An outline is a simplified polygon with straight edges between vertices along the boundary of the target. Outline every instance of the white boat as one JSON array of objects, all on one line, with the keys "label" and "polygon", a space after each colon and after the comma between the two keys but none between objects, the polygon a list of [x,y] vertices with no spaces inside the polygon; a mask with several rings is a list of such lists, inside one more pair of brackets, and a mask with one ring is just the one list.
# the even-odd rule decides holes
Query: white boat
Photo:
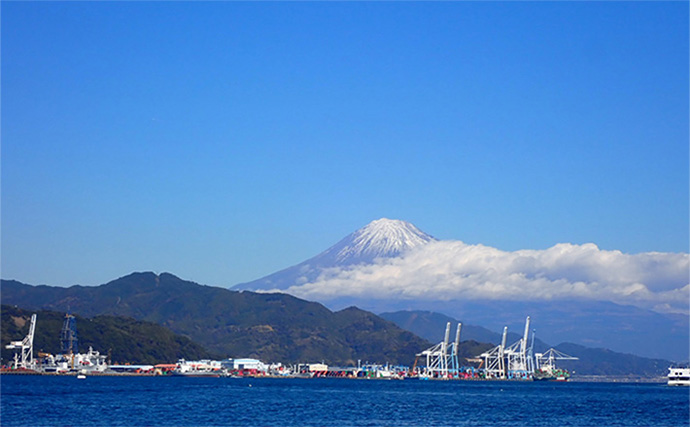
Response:
[{"label": "white boat", "polygon": [[108,367],[106,360],[107,356],[103,355],[89,347],[88,353],[84,354],[80,353],[74,354],[57,354],[59,355],[44,354],[40,368],[43,372],[50,373],[66,373],[70,372],[95,373],[103,373]]},{"label": "white boat", "polygon": [[690,386],[690,367],[669,367],[668,380],[668,385]]}]

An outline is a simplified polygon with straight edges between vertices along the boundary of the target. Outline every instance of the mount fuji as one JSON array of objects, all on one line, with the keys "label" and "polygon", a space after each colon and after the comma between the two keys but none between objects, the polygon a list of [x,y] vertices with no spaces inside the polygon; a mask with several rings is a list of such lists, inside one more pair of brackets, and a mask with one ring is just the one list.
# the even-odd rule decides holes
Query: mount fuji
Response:
[{"label": "mount fuji", "polygon": [[377,313],[405,310],[429,310],[499,331],[507,324],[511,331],[520,330],[525,315],[530,315],[543,340],[553,343],[566,341],[649,357],[687,361],[690,338],[688,310],[690,258],[688,254],[652,252],[633,254],[601,249],[592,243],[579,244],[559,243],[548,249],[507,251],[478,244],[467,244],[457,240],[439,240],[405,221],[382,218],[366,225],[311,259],[251,282],[236,285],[232,289],[265,292],[284,292],[303,299],[320,302],[333,310],[354,306]]},{"label": "mount fuji", "polygon": [[318,278],[321,273],[328,268],[345,267],[361,264],[371,264],[378,260],[388,258],[396,258],[413,249],[439,240],[420,230],[412,224],[405,221],[382,218],[372,222],[350,234],[334,245],[316,256],[301,263],[248,283],[238,284],[232,289],[241,290],[285,290],[293,286],[310,282]]}]

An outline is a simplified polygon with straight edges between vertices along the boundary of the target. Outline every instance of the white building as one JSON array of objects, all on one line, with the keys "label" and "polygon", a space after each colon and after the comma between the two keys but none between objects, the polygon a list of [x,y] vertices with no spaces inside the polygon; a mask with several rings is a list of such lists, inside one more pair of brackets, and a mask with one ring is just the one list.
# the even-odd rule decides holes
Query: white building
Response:
[{"label": "white building", "polygon": [[254,370],[262,372],[268,372],[268,366],[259,360],[255,359],[241,358],[243,359],[233,359],[229,358],[221,362],[222,367],[228,370]]},{"label": "white building", "polygon": [[321,363],[313,363],[315,364],[308,364],[309,372],[324,372],[328,370],[328,365]]}]

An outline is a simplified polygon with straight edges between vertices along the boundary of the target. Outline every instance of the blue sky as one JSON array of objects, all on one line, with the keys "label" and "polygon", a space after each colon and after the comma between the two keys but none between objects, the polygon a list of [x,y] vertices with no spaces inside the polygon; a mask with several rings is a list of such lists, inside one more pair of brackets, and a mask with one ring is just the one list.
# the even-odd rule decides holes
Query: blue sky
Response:
[{"label": "blue sky", "polygon": [[626,252],[688,252],[688,50],[688,4],[683,2],[338,3],[2,2],[2,276],[34,284],[96,285],[135,271],[167,271],[201,283],[224,286],[252,280],[309,258],[370,221],[383,217],[408,220],[437,238],[484,244],[504,250],[544,249],[559,243],[596,243],[600,248]]}]

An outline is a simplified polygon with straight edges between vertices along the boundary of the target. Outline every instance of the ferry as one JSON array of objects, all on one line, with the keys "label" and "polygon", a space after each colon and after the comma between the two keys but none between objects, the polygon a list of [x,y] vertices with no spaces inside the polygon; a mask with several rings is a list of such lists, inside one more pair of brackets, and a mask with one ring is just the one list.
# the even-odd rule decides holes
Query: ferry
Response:
[{"label": "ferry", "polygon": [[690,386],[690,367],[669,367],[668,380],[668,385]]}]

